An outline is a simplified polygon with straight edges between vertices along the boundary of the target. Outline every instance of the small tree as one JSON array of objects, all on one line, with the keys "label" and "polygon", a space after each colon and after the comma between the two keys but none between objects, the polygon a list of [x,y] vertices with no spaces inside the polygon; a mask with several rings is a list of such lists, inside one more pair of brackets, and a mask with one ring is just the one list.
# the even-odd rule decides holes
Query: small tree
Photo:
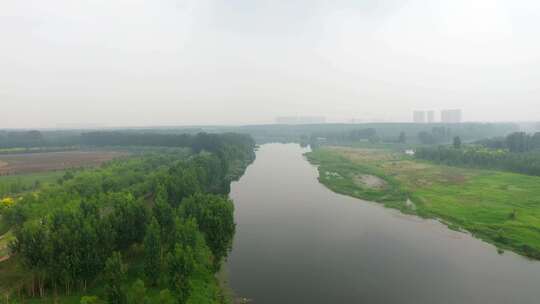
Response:
[{"label": "small tree", "polygon": [[158,184],[157,189],[155,203],[153,210],[153,214],[158,224],[160,231],[160,237],[161,247],[160,258],[162,262],[164,259],[164,253],[165,245],[169,243],[170,239],[173,234],[174,230],[174,220],[175,214],[174,210],[169,203],[167,193],[165,188],[162,184]]},{"label": "small tree", "polygon": [[461,148],[462,144],[462,142],[459,136],[455,136],[453,140],[453,144],[454,148],[459,149]]},{"label": "small tree", "polygon": [[433,134],[425,131],[422,131],[418,133],[418,137],[421,143],[424,144],[433,144],[436,142],[434,137]]},{"label": "small tree", "polygon": [[215,271],[219,270],[221,261],[227,255],[230,250],[236,227],[234,221],[234,204],[228,199],[221,196],[209,194],[196,194],[183,200],[179,212],[186,221],[184,225],[189,225],[190,221],[188,219],[193,218],[195,219],[199,229],[204,234],[206,242],[214,257],[214,263]]},{"label": "small tree", "polygon": [[128,295],[128,303],[131,304],[144,304],[149,303],[149,300],[146,294],[146,288],[144,282],[139,279],[134,282],[134,283],[131,288]]},{"label": "small tree", "polygon": [[374,134],[375,135],[372,135],[368,137],[368,141],[373,144],[381,142],[380,141],[380,139],[378,135]]},{"label": "small tree", "polygon": [[105,282],[105,290],[106,296],[108,303],[113,304],[126,304],[126,296],[122,286],[123,282],[125,278],[125,266],[122,262],[122,258],[120,252],[113,252],[112,256],[107,259],[104,272]]},{"label": "small tree", "polygon": [[401,132],[399,136],[398,141],[400,143],[406,143],[406,141],[407,141],[405,132]]},{"label": "small tree", "polygon": [[156,219],[152,217],[151,223],[147,229],[146,235],[144,240],[145,270],[145,274],[150,284],[153,286],[157,285],[160,276],[161,258],[161,248],[160,231],[160,227]]},{"label": "small tree", "polygon": [[159,294],[159,304],[173,304],[175,303],[174,298],[171,293],[170,290],[166,289],[164,290],[162,290]]},{"label": "small tree", "polygon": [[178,304],[182,304],[186,303],[190,296],[192,288],[191,289],[190,278],[195,268],[195,261],[192,248],[188,246],[182,246],[177,243],[173,253],[169,253],[167,258],[168,278],[169,287],[172,291]]}]

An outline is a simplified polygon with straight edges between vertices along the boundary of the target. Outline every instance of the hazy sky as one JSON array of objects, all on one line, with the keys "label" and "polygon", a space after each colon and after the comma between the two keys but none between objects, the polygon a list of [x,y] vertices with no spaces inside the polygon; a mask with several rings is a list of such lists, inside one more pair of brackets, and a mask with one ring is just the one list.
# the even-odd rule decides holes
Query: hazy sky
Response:
[{"label": "hazy sky", "polygon": [[25,127],[51,127],[74,123],[117,126],[269,123],[277,116],[304,115],[326,115],[331,121],[357,118],[409,121],[413,109],[463,108],[465,120],[540,120],[540,1],[528,0],[259,0],[2,0],[0,7],[0,128]]}]

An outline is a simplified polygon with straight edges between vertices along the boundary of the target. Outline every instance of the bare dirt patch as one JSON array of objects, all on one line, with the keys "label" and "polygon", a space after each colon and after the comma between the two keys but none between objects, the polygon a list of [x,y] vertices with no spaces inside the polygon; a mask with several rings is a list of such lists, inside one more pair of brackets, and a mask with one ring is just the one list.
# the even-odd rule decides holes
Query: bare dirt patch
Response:
[{"label": "bare dirt patch", "polygon": [[461,184],[465,183],[466,179],[466,177],[465,176],[461,174],[444,173],[442,174],[441,175],[441,181],[451,184]]},{"label": "bare dirt patch", "polygon": [[73,168],[97,166],[113,159],[127,155],[128,154],[120,152],[100,151],[85,152],[83,151],[71,151],[67,152],[34,153],[30,154],[22,154],[0,155],[0,175],[5,175],[51,171],[63,170]]},{"label": "bare dirt patch", "polygon": [[386,187],[387,186],[387,182],[377,176],[364,174],[362,175],[355,175],[353,179],[355,184],[365,188],[378,189],[382,189]]}]

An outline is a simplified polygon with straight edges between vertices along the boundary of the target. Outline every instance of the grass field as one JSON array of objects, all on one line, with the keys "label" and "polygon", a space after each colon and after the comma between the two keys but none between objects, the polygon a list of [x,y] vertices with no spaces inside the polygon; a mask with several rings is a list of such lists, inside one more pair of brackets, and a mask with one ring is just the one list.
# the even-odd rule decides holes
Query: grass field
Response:
[{"label": "grass field", "polygon": [[41,172],[25,174],[21,174],[4,176],[0,176],[0,200],[6,196],[10,196],[17,195],[23,192],[35,190],[39,186],[55,182],[65,174],[65,171],[51,171],[47,172]]},{"label": "grass field", "polygon": [[12,183],[19,183],[26,186],[32,186],[35,182],[46,183],[55,181],[64,174],[64,171],[51,171],[47,172],[41,172],[25,174],[9,175],[4,176],[0,176],[0,184],[5,183],[5,184]]},{"label": "grass field", "polygon": [[126,155],[126,153],[106,151],[69,151],[65,152],[30,153],[26,154],[14,154],[0,155],[0,175],[5,175],[40,172],[59,170],[63,170],[73,168],[99,165],[118,157]]},{"label": "grass field", "polygon": [[[400,154],[383,150],[334,147],[330,148],[326,147],[307,154],[308,158],[312,163],[319,164],[319,180],[333,191],[351,196],[383,203],[387,206],[420,216],[438,218],[452,229],[460,229],[469,231],[474,235],[503,249],[508,249],[532,258],[540,259],[540,177],[493,171],[450,167],[413,160]],[[373,175],[387,182],[383,187],[372,187],[358,182],[358,176]],[[409,198],[413,203],[406,203]]]}]

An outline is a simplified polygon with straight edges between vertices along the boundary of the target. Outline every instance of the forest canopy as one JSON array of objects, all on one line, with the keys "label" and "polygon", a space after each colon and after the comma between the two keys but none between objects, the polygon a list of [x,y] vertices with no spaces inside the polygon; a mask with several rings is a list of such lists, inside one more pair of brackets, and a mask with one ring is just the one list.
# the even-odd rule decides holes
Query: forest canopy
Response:
[{"label": "forest canopy", "polygon": [[55,184],[25,195],[2,210],[2,216],[12,228],[16,240],[11,243],[12,260],[20,264],[23,270],[19,275],[20,279],[1,287],[25,297],[56,297],[97,292],[94,296],[109,303],[128,303],[131,293],[146,287],[159,291],[177,303],[184,303],[199,293],[210,294],[209,303],[219,303],[222,297],[214,275],[230,249],[235,230],[233,217],[234,207],[228,196],[230,182],[240,174],[254,158],[254,143],[249,136],[233,134],[214,135],[210,134],[162,136],[141,134],[96,133],[85,135],[85,140],[96,145],[164,145],[168,143],[177,147],[187,147],[192,152],[155,152],[115,160],[99,168],[67,173]]}]

